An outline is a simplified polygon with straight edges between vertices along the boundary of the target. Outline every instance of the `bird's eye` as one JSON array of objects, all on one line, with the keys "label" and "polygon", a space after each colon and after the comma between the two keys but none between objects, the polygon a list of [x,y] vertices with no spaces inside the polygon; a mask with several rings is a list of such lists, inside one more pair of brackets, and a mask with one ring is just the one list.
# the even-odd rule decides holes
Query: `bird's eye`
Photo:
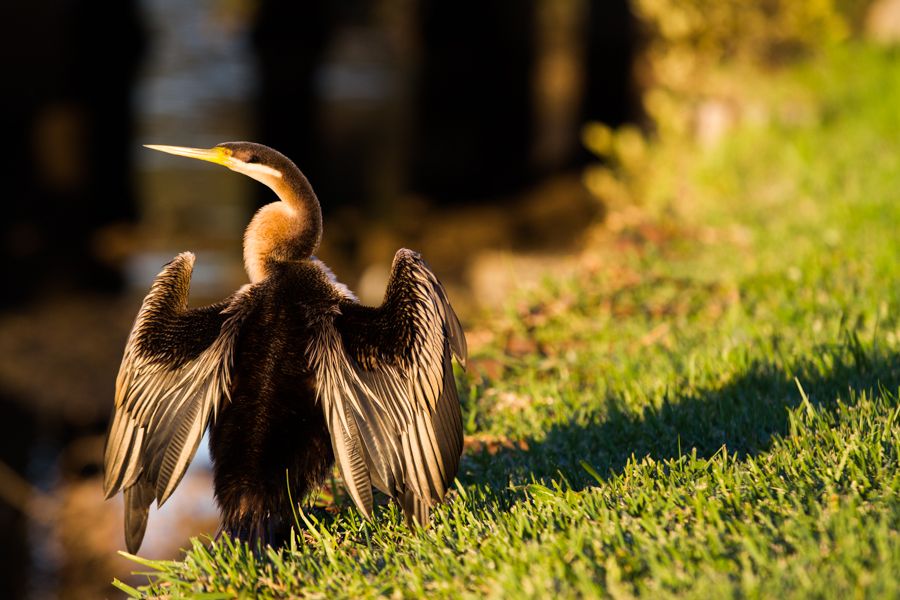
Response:
[{"label": "bird's eye", "polygon": [[259,161],[259,157],[254,154],[250,154],[245,161],[247,163],[258,163]]}]

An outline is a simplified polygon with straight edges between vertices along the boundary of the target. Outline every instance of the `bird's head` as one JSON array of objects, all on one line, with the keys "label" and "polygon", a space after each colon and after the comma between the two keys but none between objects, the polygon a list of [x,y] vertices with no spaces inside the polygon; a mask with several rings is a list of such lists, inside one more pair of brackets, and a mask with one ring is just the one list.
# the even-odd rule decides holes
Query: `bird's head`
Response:
[{"label": "bird's head", "polygon": [[272,261],[302,260],[312,255],[318,247],[322,237],[322,217],[319,202],[307,179],[292,161],[279,152],[262,144],[247,142],[225,142],[208,149],[161,145],[146,145],[150,149],[219,164],[261,182],[273,190],[281,202],[274,202],[262,207],[254,216],[245,232],[244,243],[244,264],[253,283],[265,277]]},{"label": "bird's head", "polygon": [[225,142],[208,149],[161,145],[146,145],[147,148],[175,155],[197,159],[221,165],[250,177],[276,190],[280,187],[285,177],[297,169],[294,164],[280,152],[261,144],[241,141],[242,142]]}]

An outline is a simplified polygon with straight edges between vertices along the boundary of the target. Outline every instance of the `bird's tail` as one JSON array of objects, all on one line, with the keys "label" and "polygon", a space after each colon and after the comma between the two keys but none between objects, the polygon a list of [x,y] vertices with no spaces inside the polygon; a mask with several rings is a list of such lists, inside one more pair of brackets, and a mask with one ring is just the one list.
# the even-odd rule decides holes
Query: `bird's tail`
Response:
[{"label": "bird's tail", "polygon": [[289,542],[291,533],[291,522],[278,515],[267,515],[269,516],[256,518],[252,517],[246,517],[242,519],[230,520],[222,525],[215,536],[217,541],[223,534],[227,534],[231,539],[247,543],[251,549],[257,552],[263,552],[268,545],[274,548],[281,547]]}]

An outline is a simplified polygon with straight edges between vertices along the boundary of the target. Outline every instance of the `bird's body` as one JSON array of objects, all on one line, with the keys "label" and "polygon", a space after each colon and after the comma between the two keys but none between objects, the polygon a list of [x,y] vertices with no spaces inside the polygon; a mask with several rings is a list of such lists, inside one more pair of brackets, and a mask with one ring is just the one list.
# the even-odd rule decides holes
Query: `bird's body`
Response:
[{"label": "bird's body", "polygon": [[307,351],[318,334],[315,314],[338,307],[339,300],[327,284],[322,283],[324,275],[316,264],[283,265],[259,291],[259,305],[248,317],[243,328],[246,332],[235,348],[235,367],[231,402],[225,406],[211,430],[210,451],[215,464],[215,490],[227,529],[232,535],[246,539],[258,539],[275,545],[283,542],[290,528],[292,511],[286,482],[290,476],[291,498],[301,499],[320,484],[334,462],[330,437],[322,408],[317,402],[314,372]]},{"label": "bird's body", "polygon": [[267,147],[242,142],[225,144],[208,151],[163,147],[158,149],[218,162],[261,180],[274,189],[282,201],[262,207],[245,234],[245,263],[252,282],[218,305],[188,309],[187,297],[194,256],[184,252],[163,268],[144,301],[129,339],[117,382],[116,405],[105,452],[105,489],[108,497],[123,489],[126,502],[125,530],[128,549],[134,553],[141,544],[151,503],[163,504],[176,487],[209,424],[215,491],[224,531],[243,540],[279,545],[290,535],[294,503],[319,486],[336,459],[351,497],[366,517],[371,515],[373,485],[399,501],[408,520],[426,524],[430,507],[442,498],[456,473],[462,446],[462,424],[450,357],[465,361],[465,338],[441,285],[415,252],[398,250],[384,302],[380,307],[365,307],[312,255],[321,237],[321,212],[309,184],[290,161]]}]

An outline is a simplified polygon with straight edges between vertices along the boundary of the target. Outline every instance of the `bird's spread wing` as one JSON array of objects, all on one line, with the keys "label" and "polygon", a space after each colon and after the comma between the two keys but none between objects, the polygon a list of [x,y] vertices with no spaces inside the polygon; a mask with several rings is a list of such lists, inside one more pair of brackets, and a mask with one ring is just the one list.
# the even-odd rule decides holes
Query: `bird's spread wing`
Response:
[{"label": "bird's spread wing", "polygon": [[194,455],[210,418],[228,397],[233,350],[242,321],[252,304],[253,288],[244,288],[222,303],[198,309],[188,309],[187,302],[194,257],[192,253],[182,253],[164,267],[155,280],[141,307],[128,340],[116,383],[115,406],[105,448],[104,490],[107,498],[124,489],[126,541],[130,552],[137,552],[144,534],[149,506],[155,500],[160,507],[176,488]]},{"label": "bird's spread wing", "polygon": [[463,441],[460,407],[450,358],[455,357],[464,367],[467,353],[464,333],[439,281],[417,253],[403,249],[396,254],[383,305],[374,309],[348,301],[340,305],[340,313],[324,323],[323,333],[314,343],[311,352],[317,371],[317,386],[332,439],[334,452],[351,497],[366,517],[372,515],[372,485],[399,500],[408,520],[426,525],[430,507],[441,500],[457,472]]}]

